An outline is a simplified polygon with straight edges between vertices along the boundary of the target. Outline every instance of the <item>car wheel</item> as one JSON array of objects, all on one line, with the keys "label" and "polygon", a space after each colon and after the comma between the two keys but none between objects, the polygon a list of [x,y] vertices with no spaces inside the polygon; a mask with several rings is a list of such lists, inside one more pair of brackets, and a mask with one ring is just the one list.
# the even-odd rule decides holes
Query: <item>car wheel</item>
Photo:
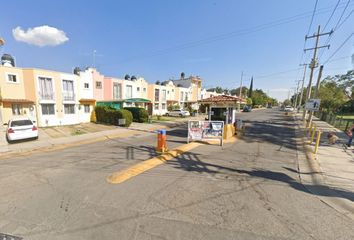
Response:
[{"label": "car wheel", "polygon": [[169,113],[164,114],[167,116],[169,116]]},{"label": "car wheel", "polygon": [[183,117],[183,115],[181,114],[178,115],[181,117]]},{"label": "car wheel", "polygon": [[7,135],[6,136],[6,140],[9,144],[13,142],[10,140],[9,139]]}]

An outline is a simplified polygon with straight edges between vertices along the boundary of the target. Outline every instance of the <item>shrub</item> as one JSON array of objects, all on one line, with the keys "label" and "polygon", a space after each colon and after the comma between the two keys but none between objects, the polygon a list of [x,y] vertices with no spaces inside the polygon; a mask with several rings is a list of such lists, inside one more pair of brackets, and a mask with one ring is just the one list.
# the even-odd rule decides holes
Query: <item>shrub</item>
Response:
[{"label": "shrub", "polygon": [[[119,118],[124,118],[126,120],[125,125],[125,127],[129,127],[131,124],[133,120],[133,116],[131,112],[127,110],[123,109],[119,109],[121,110],[115,110],[120,114]],[[117,121],[118,123],[118,118]]]},{"label": "shrub", "polygon": [[105,106],[95,106],[95,111],[97,122],[110,124],[114,125],[118,125],[118,120],[121,119],[125,119],[125,127],[129,127],[131,125],[133,117],[130,111],[125,110],[123,109],[117,110],[113,108]]},{"label": "shrub", "polygon": [[142,123],[144,122],[148,122],[148,116],[149,118],[148,111],[146,109],[137,107],[127,107],[123,109],[130,111],[133,117],[133,121],[136,122]]}]

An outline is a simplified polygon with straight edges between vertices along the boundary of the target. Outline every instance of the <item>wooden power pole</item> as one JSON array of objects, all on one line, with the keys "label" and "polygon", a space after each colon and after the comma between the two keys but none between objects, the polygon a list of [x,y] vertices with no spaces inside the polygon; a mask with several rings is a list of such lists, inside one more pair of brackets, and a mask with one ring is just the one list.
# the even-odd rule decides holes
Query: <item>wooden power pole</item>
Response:
[{"label": "wooden power pole", "polygon": [[[305,52],[310,50],[314,50],[313,55],[313,57],[310,64],[310,69],[311,69],[310,73],[310,77],[308,86],[306,94],[305,103],[311,98],[312,78],[313,78],[314,70],[318,65],[318,61],[317,56],[318,49],[323,48],[329,48],[330,46],[331,45],[318,46],[320,37],[326,35],[331,35],[333,32],[333,30],[329,32],[325,33],[321,33],[320,30],[320,26],[318,26],[318,28],[317,33],[311,36],[307,36],[306,34],[305,38],[306,40],[312,38],[316,38],[316,40],[315,47],[306,49],[304,49]],[[305,120],[307,111],[305,108],[304,110],[302,119]]]}]

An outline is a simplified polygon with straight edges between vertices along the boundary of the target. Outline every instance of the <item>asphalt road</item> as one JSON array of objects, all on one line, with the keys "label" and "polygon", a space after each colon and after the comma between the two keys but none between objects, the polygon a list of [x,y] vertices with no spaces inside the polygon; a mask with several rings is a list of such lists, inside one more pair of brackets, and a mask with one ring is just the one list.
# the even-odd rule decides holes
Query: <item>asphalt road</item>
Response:
[{"label": "asphalt road", "polygon": [[[108,175],[156,155],[154,148],[156,140],[155,134],[148,134],[127,139],[116,139],[53,152],[32,155],[0,161],[0,232],[22,237],[26,239],[275,239],[354,239],[354,222],[324,203],[315,195],[308,192],[298,181],[294,121],[275,109],[238,114],[247,124],[246,135],[235,143],[223,146],[203,145],[164,164],[120,184],[110,184],[105,180]],[[168,137],[170,149],[186,142],[186,131],[183,127],[170,132]]]}]

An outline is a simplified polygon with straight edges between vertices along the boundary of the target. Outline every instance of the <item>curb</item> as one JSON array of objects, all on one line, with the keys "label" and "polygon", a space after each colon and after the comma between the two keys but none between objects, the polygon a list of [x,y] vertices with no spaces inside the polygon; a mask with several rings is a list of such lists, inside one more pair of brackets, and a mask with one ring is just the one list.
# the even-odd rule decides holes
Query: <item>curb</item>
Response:
[{"label": "curb", "polygon": [[[179,156],[186,152],[187,152],[197,147],[208,144],[214,144],[211,142],[201,142],[197,141],[195,142],[191,142],[177,147],[171,150],[156,157],[151,158],[122,170],[109,175],[106,179],[107,183],[116,184],[122,183],[128,180],[149,170],[165,163],[170,160]],[[226,143],[234,143],[237,139],[237,137],[233,137],[223,141]]]},{"label": "curb", "polygon": [[13,157],[19,157],[31,155],[37,153],[49,152],[66,149],[67,148],[74,147],[86,144],[89,144],[106,140],[118,138],[130,137],[140,132],[137,131],[128,129],[126,129],[131,131],[129,131],[128,131],[120,133],[108,134],[100,136],[95,137],[90,139],[85,139],[77,141],[70,143],[62,143],[56,144],[51,142],[46,146],[42,146],[35,148],[22,151],[17,151],[15,152],[13,151],[6,153],[1,154],[0,159],[0,160],[5,159],[7,159]]},{"label": "curb", "polygon": [[172,159],[176,157],[197,147],[202,145],[202,143],[196,142],[191,142],[193,143],[184,144],[161,155],[153,158],[148,159],[140,163],[134,165],[125,169],[112,174],[108,176],[106,180],[110,183],[113,184],[117,184],[122,183],[130,179],[131,178],[141,174],[151,169],[163,164]]},{"label": "curb", "polygon": [[327,185],[324,179],[323,172],[316,156],[312,152],[312,148],[305,143],[306,137],[304,134],[304,129],[299,121],[295,115],[294,120],[297,124],[295,130],[300,130],[300,132],[296,133],[297,151],[297,163],[298,173],[299,179],[302,185],[311,193],[320,199],[324,203],[343,215],[354,221],[354,205],[350,200],[342,198],[343,196],[338,193]]}]

